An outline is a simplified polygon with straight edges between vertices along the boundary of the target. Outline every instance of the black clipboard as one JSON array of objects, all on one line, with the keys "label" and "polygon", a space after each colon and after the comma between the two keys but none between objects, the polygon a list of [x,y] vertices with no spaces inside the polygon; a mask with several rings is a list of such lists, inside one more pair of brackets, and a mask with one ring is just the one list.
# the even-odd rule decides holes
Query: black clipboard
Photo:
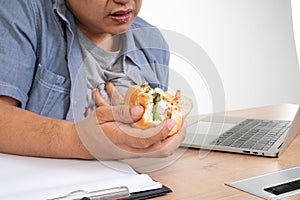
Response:
[{"label": "black clipboard", "polygon": [[[157,197],[162,196],[168,193],[172,192],[173,191],[169,188],[163,185],[162,188],[155,189],[144,191],[142,191],[128,194],[128,190],[127,191],[127,195],[123,193],[123,194],[119,192],[118,193],[117,195],[112,192],[113,193],[108,193],[104,195],[106,196],[90,196],[92,193],[86,195],[85,197],[81,198],[76,198],[74,199],[83,200],[102,199],[107,199],[105,200],[111,199],[130,200],[144,200]],[[55,199],[51,199],[54,200],[61,200],[65,198],[66,197],[65,196]],[[123,189],[127,189],[129,188],[125,187],[119,187]],[[67,198],[69,195],[66,195]],[[112,188],[111,191],[113,191]],[[118,189],[120,188],[115,188]],[[122,196],[124,197],[119,197]]]},{"label": "black clipboard", "polygon": [[86,200],[101,199],[106,200],[110,199],[131,200],[143,200],[165,195],[166,194],[172,192],[172,190],[164,185],[160,188],[132,193],[128,193],[128,188],[125,186],[117,187],[106,189],[88,192],[89,191],[80,190],[74,191],[69,193],[64,196],[59,197],[50,199],[47,200],[63,200],[67,199],[82,200]]},{"label": "black clipboard", "polygon": [[162,188],[155,189],[151,190],[143,191],[139,192],[131,193],[129,197],[123,198],[121,199],[124,200],[143,200],[157,197],[165,195],[168,193],[174,192],[168,187],[163,185]]}]

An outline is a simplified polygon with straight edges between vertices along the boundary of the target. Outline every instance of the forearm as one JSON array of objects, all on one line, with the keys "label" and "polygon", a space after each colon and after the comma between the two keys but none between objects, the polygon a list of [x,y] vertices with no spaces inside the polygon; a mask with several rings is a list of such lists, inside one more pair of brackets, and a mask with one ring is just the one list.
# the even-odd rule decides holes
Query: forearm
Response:
[{"label": "forearm", "polygon": [[9,105],[1,105],[0,126],[0,152],[22,155],[46,157],[63,158],[74,158],[91,159],[92,157],[84,147],[79,138],[74,123],[68,121],[55,119],[44,117],[28,111]]}]

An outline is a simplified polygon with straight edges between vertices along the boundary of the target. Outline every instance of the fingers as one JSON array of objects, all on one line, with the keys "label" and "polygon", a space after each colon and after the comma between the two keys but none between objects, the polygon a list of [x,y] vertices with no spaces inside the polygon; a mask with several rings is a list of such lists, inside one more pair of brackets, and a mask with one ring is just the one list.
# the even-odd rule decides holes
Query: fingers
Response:
[{"label": "fingers", "polygon": [[181,97],[181,90],[176,90],[175,97],[177,97],[179,100]]},{"label": "fingers", "polygon": [[[105,87],[106,91],[110,98],[112,105],[116,106],[120,105],[123,99],[123,97],[117,90],[113,84],[114,83],[108,82]],[[99,89],[95,88],[93,91],[93,98],[97,107],[109,105],[109,104],[101,95],[99,91]]]},{"label": "fingers", "polygon": [[[95,104],[98,108],[96,110],[98,122],[101,123],[112,121],[117,121],[125,123],[132,123],[140,119],[143,114],[144,110],[145,109],[141,106],[131,106],[133,107],[125,106],[120,106],[120,102],[117,102],[119,106],[111,107],[105,100],[101,95],[98,89],[96,87],[93,91],[93,96],[95,103]],[[87,114],[89,113],[88,111]]]},{"label": "fingers", "polygon": [[100,124],[105,122],[116,121],[126,123],[132,123],[139,120],[142,116],[144,109],[142,106],[135,106],[131,107],[127,106],[120,106],[120,103],[123,99],[122,95],[118,92],[113,84],[114,83],[108,82],[106,85],[106,91],[108,94],[111,100],[113,107],[110,107],[109,103],[102,97],[98,89],[96,87],[93,91],[93,96],[95,103],[95,104],[98,108],[96,109],[97,117],[98,121]]},{"label": "fingers", "polygon": [[[168,136],[170,132],[176,124],[176,122],[175,121],[171,119],[167,119],[167,120],[160,124],[156,127],[149,128],[145,129],[138,129],[132,130],[126,134],[128,134],[131,136],[136,137],[141,140],[143,139],[148,141],[154,143],[158,141],[163,140],[168,137]],[[141,148],[146,148],[142,146]]]},{"label": "fingers", "polygon": [[[106,90],[111,100],[112,106],[107,103],[101,95],[98,89],[94,90],[93,94],[96,106],[98,107],[95,112],[98,124],[101,131],[112,143],[116,152],[115,156],[119,151],[126,154],[119,155],[122,157],[140,157],[163,157],[171,155],[179,146],[185,137],[186,131],[186,125],[183,125],[178,133],[170,137],[168,136],[170,132],[176,124],[174,120],[169,119],[162,123],[156,127],[150,128],[144,130],[137,128],[133,128],[130,124],[140,119],[144,112],[144,108],[141,106],[136,106],[130,107],[126,105],[121,107],[120,103],[123,98],[121,94],[116,89],[112,82],[106,83]],[[180,97],[180,91],[177,91],[175,96]]]},{"label": "fingers", "polygon": [[95,102],[95,105],[98,107],[105,106],[109,106],[109,105],[101,95],[99,91],[99,89],[95,88],[93,91],[93,98]]},{"label": "fingers", "polygon": [[127,124],[133,123],[134,122],[138,120],[142,117],[144,110],[145,109],[141,106],[131,106],[131,107],[127,105],[121,106],[113,106],[103,105],[105,106],[98,107],[96,110],[96,114],[98,121],[98,123],[102,124],[102,123],[114,121],[121,122]]},{"label": "fingers", "polygon": [[142,156],[147,157],[167,157],[172,155],[175,151],[181,144],[185,138],[186,134],[186,123],[184,123],[184,124],[177,134],[175,134],[169,137],[165,140],[164,140],[160,143],[154,145],[146,150],[146,154],[145,152]]},{"label": "fingers", "polygon": [[[129,147],[137,149],[146,149],[155,144],[164,140],[168,137],[168,135],[175,125],[175,121],[170,119],[160,125],[154,128],[151,128],[143,130],[139,128],[133,128],[130,126],[125,124],[119,123],[111,124],[104,124],[101,126],[103,130],[107,137],[112,141],[116,141],[118,142],[114,144],[126,145]],[[112,127],[113,126],[114,126],[114,130],[113,132],[111,131]]]},{"label": "fingers", "polygon": [[129,125],[126,125],[127,129],[125,130],[120,128],[120,123],[116,122],[109,122],[98,125],[96,118],[96,113],[94,112],[84,120],[76,124],[76,128],[82,142],[88,150],[95,158],[104,159],[123,159],[127,158],[150,157],[165,157],[174,153],[184,139],[185,133],[185,124],[178,133],[170,137],[167,136],[172,128],[172,124],[170,121],[163,124],[162,127],[157,127],[157,130],[153,129],[158,134],[148,138],[130,135],[127,132],[134,132],[138,133],[137,128],[133,128]]},{"label": "fingers", "polygon": [[135,106],[131,106],[129,112],[130,110],[130,115],[132,120],[135,122],[139,120],[139,118],[140,120],[144,112],[144,107],[139,105]]},{"label": "fingers", "polygon": [[128,155],[131,155],[131,157],[150,157],[154,158],[165,157],[171,156],[180,145],[185,138],[186,134],[186,125],[185,123],[181,129],[180,129],[178,133],[166,138],[166,139],[158,141],[155,143],[147,147],[143,148],[139,148],[126,144],[121,143],[117,146],[120,148],[124,151],[128,151]]},{"label": "fingers", "polygon": [[123,97],[117,90],[112,82],[108,82],[105,87],[106,91],[108,94],[111,100],[112,104],[113,105],[118,106],[116,105],[120,105],[120,103],[123,99]]}]

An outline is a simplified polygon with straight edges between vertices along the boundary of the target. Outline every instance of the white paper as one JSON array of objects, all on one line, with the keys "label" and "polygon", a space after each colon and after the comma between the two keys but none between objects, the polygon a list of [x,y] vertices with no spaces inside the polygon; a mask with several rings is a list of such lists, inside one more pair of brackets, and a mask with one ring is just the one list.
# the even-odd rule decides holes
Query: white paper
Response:
[{"label": "white paper", "polygon": [[129,165],[118,161],[91,161],[67,159],[54,159],[19,156],[4,154],[0,154],[0,199],[4,199],[8,200],[15,199],[32,200],[37,199],[37,200],[53,198],[64,196],[73,191],[79,190],[94,191],[119,186],[127,186],[130,193],[152,189],[162,188],[161,184],[152,180],[148,175],[136,173]]}]

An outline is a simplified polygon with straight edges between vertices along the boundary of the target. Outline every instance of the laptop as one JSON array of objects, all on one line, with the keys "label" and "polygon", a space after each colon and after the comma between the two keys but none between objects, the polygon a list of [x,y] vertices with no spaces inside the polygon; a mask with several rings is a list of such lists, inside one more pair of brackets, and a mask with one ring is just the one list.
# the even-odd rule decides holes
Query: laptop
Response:
[{"label": "laptop", "polygon": [[185,140],[181,144],[182,147],[197,148],[202,149],[245,154],[270,157],[279,157],[284,151],[300,131],[300,106],[298,109],[293,121],[292,121],[257,119],[243,118],[219,115],[215,114],[202,119],[197,120],[189,125],[187,128],[187,132]]}]

